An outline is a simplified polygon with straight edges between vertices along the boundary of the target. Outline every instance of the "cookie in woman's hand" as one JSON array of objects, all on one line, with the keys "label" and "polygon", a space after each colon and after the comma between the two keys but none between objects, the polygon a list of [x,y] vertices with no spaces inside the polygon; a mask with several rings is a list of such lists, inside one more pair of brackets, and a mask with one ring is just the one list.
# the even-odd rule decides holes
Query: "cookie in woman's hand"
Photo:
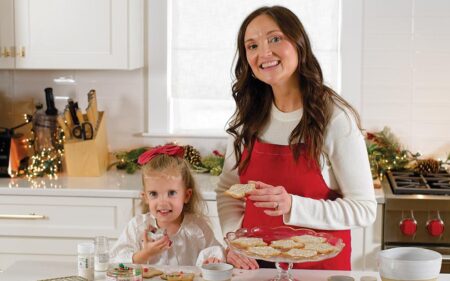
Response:
[{"label": "cookie in woman's hand", "polygon": [[232,197],[237,199],[241,199],[245,197],[247,193],[251,191],[256,189],[256,185],[253,183],[249,183],[247,184],[236,184],[232,185],[229,189],[224,192],[226,194]]}]

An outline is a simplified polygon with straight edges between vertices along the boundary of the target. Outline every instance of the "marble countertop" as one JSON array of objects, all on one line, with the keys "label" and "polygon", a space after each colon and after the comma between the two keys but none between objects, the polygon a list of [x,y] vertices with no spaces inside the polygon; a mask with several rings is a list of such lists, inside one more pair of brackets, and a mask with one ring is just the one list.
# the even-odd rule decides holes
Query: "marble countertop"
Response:
[{"label": "marble countertop", "polygon": [[[33,281],[52,278],[77,275],[77,266],[76,261],[72,262],[29,261],[18,261],[4,271],[0,273],[0,280],[17,281]],[[325,281],[332,276],[346,276],[351,277],[356,281],[364,280],[363,277],[368,276],[375,277],[377,281],[381,280],[377,272],[353,271],[339,271],[317,270],[292,270],[293,276],[299,280],[318,281]],[[232,281],[257,280],[265,280],[276,275],[276,269],[243,270],[234,269]],[[174,268],[165,266],[157,268],[164,271],[168,270],[172,271],[181,270],[185,272],[192,272],[196,273],[195,281],[203,280],[200,276],[200,269],[196,267],[180,267]],[[105,273],[96,272],[95,277],[95,281],[101,281],[105,280]],[[441,274],[437,281],[450,281],[450,274]],[[145,280],[152,280],[156,281],[163,280],[156,276],[155,278]]]},{"label": "marble countertop", "polygon": [[[31,180],[24,178],[0,178],[0,195],[22,195],[45,196],[107,197],[134,198],[139,198],[142,185],[140,173],[128,174],[125,171],[113,169],[98,177],[70,177],[63,174],[59,175],[56,179],[50,179],[47,177],[38,178]],[[215,190],[219,177],[208,174],[194,174],[199,189],[201,194],[205,200],[210,201],[216,200]],[[378,203],[384,203],[384,193],[382,189],[375,189],[376,198]]]},{"label": "marble countertop", "polygon": [[[0,178],[0,195],[23,195],[46,196],[107,197],[136,198],[140,198],[140,193],[142,186],[141,174],[137,172],[133,174],[127,174],[125,171],[113,169],[98,177],[71,177],[60,174],[57,178],[51,179],[47,177],[37,178],[30,180],[23,178]],[[205,200],[215,200],[216,196],[214,190],[219,178],[208,174],[193,174],[196,180],[201,194]]]}]

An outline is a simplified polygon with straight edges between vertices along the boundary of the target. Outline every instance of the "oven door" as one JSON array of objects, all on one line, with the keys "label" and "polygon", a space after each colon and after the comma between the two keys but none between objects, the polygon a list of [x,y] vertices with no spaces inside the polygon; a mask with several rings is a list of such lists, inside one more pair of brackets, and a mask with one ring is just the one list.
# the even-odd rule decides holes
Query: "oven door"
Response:
[{"label": "oven door", "polygon": [[442,255],[442,260],[441,273],[450,273],[450,246],[448,247],[429,246],[425,246],[407,245],[409,246],[401,245],[395,245],[389,244],[391,245],[385,245],[384,249],[387,249],[401,247],[418,247],[432,250],[438,252]]}]

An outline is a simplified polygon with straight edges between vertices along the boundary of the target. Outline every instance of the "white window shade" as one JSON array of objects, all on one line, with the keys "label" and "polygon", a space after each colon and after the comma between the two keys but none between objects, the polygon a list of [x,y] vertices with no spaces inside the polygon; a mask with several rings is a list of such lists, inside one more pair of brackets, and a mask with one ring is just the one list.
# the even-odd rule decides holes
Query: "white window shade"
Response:
[{"label": "white window shade", "polygon": [[[154,109],[152,117],[152,86],[149,87],[149,102],[150,106],[149,115],[149,132],[155,132],[164,133],[164,127],[152,128],[153,121],[163,118],[158,124],[166,124],[167,134],[182,135],[225,135],[226,123],[234,111],[234,102],[231,96],[231,89],[234,73],[233,61],[236,50],[236,40],[239,27],[246,16],[255,9],[263,6],[282,5],[292,10],[301,20],[310,38],[314,52],[321,65],[326,83],[338,91],[339,83],[339,51],[340,1],[332,0],[289,0],[283,1],[241,0],[214,1],[210,0],[168,0],[166,5],[167,21],[166,25],[167,37],[166,69],[167,85],[159,88],[166,91],[166,99],[160,96],[153,99],[158,105],[153,105]],[[152,70],[152,61],[150,60],[148,69]]]}]

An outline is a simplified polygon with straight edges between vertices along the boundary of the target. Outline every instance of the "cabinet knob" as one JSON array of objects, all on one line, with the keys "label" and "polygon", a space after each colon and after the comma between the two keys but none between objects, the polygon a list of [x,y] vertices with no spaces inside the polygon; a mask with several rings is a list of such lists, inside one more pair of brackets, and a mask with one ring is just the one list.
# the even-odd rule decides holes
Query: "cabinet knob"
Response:
[{"label": "cabinet knob", "polygon": [[25,47],[22,46],[22,47],[16,49],[16,57],[19,57],[24,58],[25,56]]},{"label": "cabinet knob", "polygon": [[417,229],[417,221],[413,218],[404,218],[400,223],[400,229],[403,235],[408,236],[412,236],[416,233]]},{"label": "cabinet knob", "polygon": [[11,53],[9,48],[5,47],[1,48],[0,58],[1,56],[2,58],[2,56],[6,58],[11,56]]},{"label": "cabinet knob", "polygon": [[431,219],[427,221],[426,226],[428,233],[432,236],[436,237],[441,236],[444,232],[445,227],[444,222],[440,219]]}]

